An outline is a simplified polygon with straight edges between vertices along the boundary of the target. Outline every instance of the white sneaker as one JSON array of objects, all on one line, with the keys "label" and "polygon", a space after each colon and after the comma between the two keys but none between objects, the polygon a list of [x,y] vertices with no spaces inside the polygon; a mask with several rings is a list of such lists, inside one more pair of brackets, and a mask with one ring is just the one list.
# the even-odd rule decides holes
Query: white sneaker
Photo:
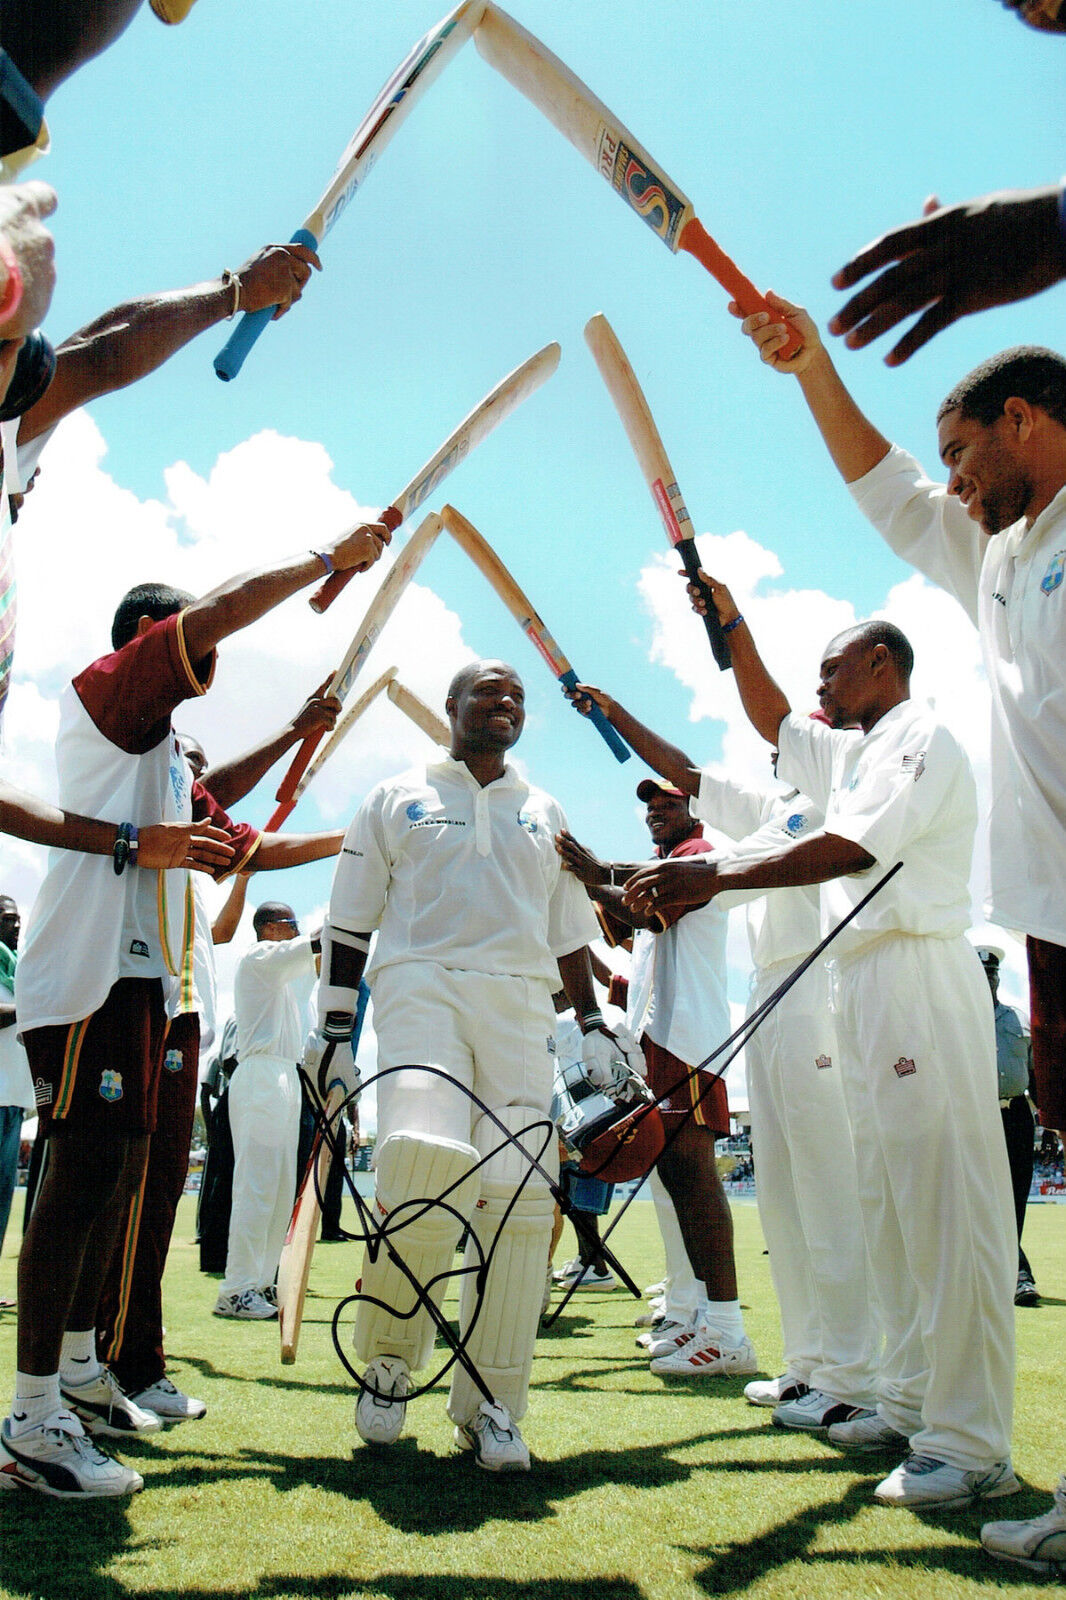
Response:
[{"label": "white sneaker", "polygon": [[758,1364],[752,1343],[746,1336],[737,1348],[724,1345],[720,1335],[711,1329],[696,1329],[670,1353],[652,1359],[649,1370],[656,1375],[677,1375],[703,1377],[718,1376],[745,1376],[757,1372]]},{"label": "white sneaker", "polygon": [[775,1407],[781,1403],[798,1399],[809,1393],[809,1386],[785,1373],[773,1380],[756,1380],[746,1385],[744,1393],[750,1404],[766,1407]]},{"label": "white sneaker", "polygon": [[1055,1489],[1053,1507],[1042,1516],[1027,1520],[991,1522],[981,1528],[981,1544],[988,1553],[999,1559],[1011,1561],[1042,1574],[1061,1578],[1066,1572],[1066,1477],[1062,1477]]},{"label": "white sneaker", "polygon": [[199,1419],[206,1415],[206,1403],[181,1392],[165,1375],[148,1387],[134,1394],[130,1397],[138,1406],[154,1413],[165,1423]]},{"label": "white sneaker", "polygon": [[582,1269],[575,1277],[569,1280],[567,1286],[571,1286],[580,1291],[594,1289],[608,1290],[616,1287],[617,1280],[609,1268],[605,1268],[601,1274],[593,1265],[589,1264]]},{"label": "white sneaker", "polygon": [[62,1410],[49,1417],[43,1424],[12,1437],[10,1419],[4,1420],[0,1434],[0,1488],[16,1489],[23,1488],[62,1498],[86,1498],[96,1496],[121,1496],[141,1490],[144,1486],[141,1475],[105,1454],[86,1436],[78,1419],[70,1411]]},{"label": "white sneaker", "polygon": [[258,1290],[249,1288],[243,1291],[226,1294],[220,1292],[213,1311],[216,1316],[236,1319],[255,1320],[265,1320],[277,1318],[277,1308],[272,1306]]},{"label": "white sneaker", "polygon": [[896,1430],[874,1409],[862,1408],[851,1419],[833,1424],[829,1427],[827,1435],[829,1442],[844,1449],[863,1452],[891,1449],[908,1450],[909,1438]]},{"label": "white sneaker", "polygon": [[267,1304],[277,1311],[278,1309],[278,1298],[277,1283],[272,1284],[262,1287],[258,1291]]},{"label": "white sneaker", "polygon": [[825,1392],[810,1388],[805,1394],[779,1403],[775,1408],[771,1419],[774,1426],[808,1432],[826,1432],[831,1425],[846,1423],[853,1420],[868,1409],[846,1402],[841,1402]]},{"label": "white sneaker", "polygon": [[471,1421],[455,1428],[455,1442],[460,1449],[474,1451],[477,1464],[487,1470],[497,1472],[530,1471],[530,1453],[506,1407],[498,1402],[482,1402]]},{"label": "white sneaker", "polygon": [[574,1278],[579,1276],[584,1268],[580,1258],[575,1258],[565,1263],[563,1267],[553,1272],[553,1281],[558,1284],[568,1284]]},{"label": "white sneaker", "polygon": [[970,1505],[974,1500],[1004,1496],[1019,1492],[1021,1487],[1009,1462],[1001,1462],[988,1469],[968,1470],[955,1467],[934,1458],[921,1455],[910,1455],[875,1488],[874,1497],[886,1505],[922,1508],[956,1509]]},{"label": "white sneaker", "polygon": [[643,1337],[638,1339],[638,1344],[643,1344],[653,1358],[670,1354],[693,1337],[696,1331],[696,1325],[693,1320],[683,1321],[672,1319],[661,1319],[657,1326],[653,1325],[650,1335],[645,1342]]},{"label": "white sneaker", "polygon": [[401,1357],[383,1356],[371,1361],[364,1373],[364,1381],[369,1387],[361,1389],[355,1408],[356,1429],[365,1443],[388,1446],[399,1438],[404,1424],[406,1411],[406,1396],[410,1387],[408,1365]]},{"label": "white sneaker", "polygon": [[161,1426],[160,1417],[150,1410],[143,1408],[126,1395],[109,1369],[104,1366],[96,1378],[76,1387],[61,1384],[61,1396],[89,1434],[121,1437],[158,1431]]}]

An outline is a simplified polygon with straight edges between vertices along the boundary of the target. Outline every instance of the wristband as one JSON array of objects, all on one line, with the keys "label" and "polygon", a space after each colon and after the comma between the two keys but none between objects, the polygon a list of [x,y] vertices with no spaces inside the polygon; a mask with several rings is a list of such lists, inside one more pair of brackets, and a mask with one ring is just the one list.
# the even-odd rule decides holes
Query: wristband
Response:
[{"label": "wristband", "polygon": [[728,623],[721,626],[721,634],[727,635],[735,630],[744,620],[743,614],[738,613],[737,616]]},{"label": "wristband", "polygon": [[233,302],[226,320],[233,320],[240,308],[240,303],[242,286],[239,275],[226,268],[221,275],[221,281],[224,287],[233,287]]},{"label": "wristband", "polygon": [[312,549],[310,552],[314,557],[323,563],[327,574],[331,575],[335,572],[335,567],[331,557],[326,551]]},{"label": "wristband", "polygon": [[598,1010],[592,1010],[583,1015],[580,1019],[579,1024],[583,1034],[604,1028],[604,1019],[602,1013]]},{"label": "wristband", "polygon": [[128,830],[128,864],[135,869],[139,864],[139,830],[134,824],[127,824]]},{"label": "wristband", "polygon": [[0,325],[13,318],[21,303],[24,290],[23,278],[17,257],[6,239],[0,236],[0,258],[7,270],[7,277],[0,305]]},{"label": "wristband", "polygon": [[133,825],[129,823],[122,823],[119,827],[112,849],[113,863],[113,868],[116,875],[121,876],[132,857],[135,861],[136,850],[135,846],[131,851],[131,840],[135,832]]}]

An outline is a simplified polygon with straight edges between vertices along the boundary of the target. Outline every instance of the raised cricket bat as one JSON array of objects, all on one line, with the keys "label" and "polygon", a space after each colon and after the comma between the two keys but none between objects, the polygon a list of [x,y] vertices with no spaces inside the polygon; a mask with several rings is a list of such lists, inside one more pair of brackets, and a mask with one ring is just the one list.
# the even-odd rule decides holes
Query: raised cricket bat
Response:
[{"label": "raised cricket bat", "polygon": [[[471,34],[483,11],[484,0],[464,0],[415,45],[385,84],[343,152],[327,188],[290,242],[318,248],[414,105]],[[227,382],[237,375],[246,357],[274,315],[275,306],[244,315],[213,363],[219,377]]]},{"label": "raised cricket bat", "polygon": [[[558,342],[551,342],[507,375],[475,406],[380,515],[379,519],[392,531],[427,499],[444,478],[512,412],[553,374],[558,365],[561,352]],[[354,569],[332,573],[310,599],[312,609],[322,613],[354,575]]]},{"label": "raised cricket bat", "polygon": [[353,705],[344,711],[324,744],[320,748],[295,786],[292,798],[294,806],[321,768],[330,758],[355,724],[365,713],[382,692],[390,688],[398,670],[394,665],[380,675],[358,698]]},{"label": "raised cricket bat", "polygon": [[699,586],[709,606],[703,619],[714,659],[723,672],[731,666],[730,649],[709,594],[699,578],[699,561],[691,520],[645,396],[613,329],[602,312],[593,316],[585,326],[584,335],[620,418],[671,543],[678,552],[688,578]]},{"label": "raised cricket bat", "polygon": [[[373,646],[443,525],[437,513],[429,513],[395,560],[370,603],[345,656],[327,687],[326,694],[344,701]],[[290,814],[295,805],[300,783],[325,732],[320,729],[306,737],[297,750],[277,792],[278,805],[267,825],[267,832],[274,832]]]},{"label": "raised cricket bat", "polygon": [[439,716],[406,686],[394,677],[388,684],[387,691],[389,699],[434,742],[446,749],[450,746],[451,736],[449,727]]},{"label": "raised cricket bat", "polygon": [[[696,216],[692,202],[591,90],[536,38],[496,5],[488,2],[473,33],[479,53],[550,120],[675,254],[680,249],[692,254],[730,294],[746,316],[764,309],[777,321],[781,317],[713,239]],[[779,354],[788,355],[800,345],[795,332]]]},{"label": "raised cricket bat", "polygon": [[[565,688],[575,688],[580,679],[523,591],[491,546],[471,523],[450,505],[442,507],[441,516],[447,530],[488,580],[554,675]],[[594,706],[589,718],[620,762],[629,759],[631,751],[599,708]]]},{"label": "raised cricket bat", "polygon": [[[311,1264],[321,1213],[320,1197],[324,1192],[332,1162],[332,1143],[324,1137],[321,1126],[316,1130],[311,1152],[295,1201],[280,1259],[278,1273],[278,1308],[282,1364],[291,1364],[295,1361]],[[367,985],[360,983],[352,1040],[353,1056],[357,1051],[369,995]],[[343,1088],[337,1084],[327,1098],[323,1116],[330,1122],[345,1099]]]}]

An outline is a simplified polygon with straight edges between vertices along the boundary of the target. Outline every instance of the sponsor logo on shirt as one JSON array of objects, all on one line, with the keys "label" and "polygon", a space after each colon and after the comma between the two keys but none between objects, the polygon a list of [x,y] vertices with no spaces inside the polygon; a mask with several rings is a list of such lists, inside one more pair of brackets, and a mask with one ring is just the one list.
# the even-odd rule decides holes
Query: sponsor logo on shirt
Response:
[{"label": "sponsor logo on shirt", "polygon": [[808,826],[809,819],[804,813],[793,813],[784,824],[785,831],[794,838]]},{"label": "sponsor logo on shirt", "polygon": [[532,835],[535,835],[538,831],[538,824],[536,819],[531,813],[523,811],[518,814],[517,820],[520,826]]},{"label": "sponsor logo on shirt", "polygon": [[164,1068],[169,1071],[174,1072],[181,1072],[183,1065],[183,1057],[180,1049],[168,1049],[165,1054],[164,1059]]},{"label": "sponsor logo on shirt", "polygon": [[927,752],[923,751],[916,754],[903,756],[901,764],[901,771],[905,774],[912,773],[915,783],[919,780],[926,769],[925,756]]},{"label": "sponsor logo on shirt", "polygon": [[150,954],[149,947],[145,941],[139,939],[135,939],[130,942],[129,953],[132,955],[149,958]]},{"label": "sponsor logo on shirt", "polygon": [[37,1078],[34,1082],[34,1092],[35,1104],[39,1107],[51,1105],[54,1097],[53,1086],[42,1078]]},{"label": "sponsor logo on shirt", "polygon": [[342,853],[358,858],[363,858],[364,853],[361,851],[350,847],[344,846],[342,849]]},{"label": "sponsor logo on shirt", "polygon": [[426,816],[426,807],[421,801],[412,801],[406,808],[406,815],[409,820],[416,822]]},{"label": "sponsor logo on shirt", "polygon": [[1040,583],[1040,589],[1046,595],[1050,595],[1062,585],[1064,574],[1064,562],[1066,562],[1066,551],[1060,551],[1053,556]]},{"label": "sponsor logo on shirt", "polygon": [[901,1057],[894,1065],[894,1070],[898,1077],[902,1078],[916,1073],[916,1068],[915,1063],[912,1059]]},{"label": "sponsor logo on shirt", "polygon": [[467,824],[465,820],[448,818],[444,816],[430,816],[420,820],[416,820],[412,822],[411,832],[417,829],[441,825],[465,827]]},{"label": "sponsor logo on shirt", "polygon": [[549,1054],[554,1056],[557,1050],[556,1041],[554,1035],[548,1035],[546,1041],[547,1050]]},{"label": "sponsor logo on shirt", "polygon": [[1007,603],[1004,595],[998,591],[993,591],[992,599],[1005,607]]},{"label": "sponsor logo on shirt", "polygon": [[121,1074],[111,1069],[105,1069],[102,1073],[99,1091],[102,1098],[109,1102],[114,1102],[120,1099],[123,1094],[122,1078]]},{"label": "sponsor logo on shirt", "polygon": [[828,1055],[822,1054],[815,1058],[815,1065],[818,1070],[826,1070],[832,1068],[832,1058]]},{"label": "sponsor logo on shirt", "polygon": [[185,805],[188,788],[186,762],[175,741],[169,768],[170,781],[178,817],[185,815]]}]

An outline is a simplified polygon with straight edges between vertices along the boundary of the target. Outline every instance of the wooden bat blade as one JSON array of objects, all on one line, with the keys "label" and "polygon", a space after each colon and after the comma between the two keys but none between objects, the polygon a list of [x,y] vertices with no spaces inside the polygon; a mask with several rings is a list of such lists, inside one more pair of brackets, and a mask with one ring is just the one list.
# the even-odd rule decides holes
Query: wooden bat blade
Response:
[{"label": "wooden bat blade", "polygon": [[674,253],[680,248],[695,256],[739,304],[744,314],[770,309],[763,295],[709,235],[697,219],[691,201],[617,117],[558,57],[498,6],[489,2],[474,32],[475,45],[484,59],[539,109]]},{"label": "wooden bat blade", "polygon": [[299,799],[321,768],[332,756],[356,723],[383,691],[390,688],[398,670],[394,665],[380,675],[343,714],[297,784],[294,793],[294,801]]},{"label": "wooden bat blade", "polygon": [[[352,198],[385,148],[417,101],[473,32],[484,8],[484,0],[464,0],[416,44],[385,83],[342,154],[326,189],[291,242],[304,243],[316,250]],[[214,363],[216,373],[225,382],[236,377],[249,351],[272,318],[276,307],[244,315]]]},{"label": "wooden bat blade", "polygon": [[451,736],[449,727],[438,715],[407,687],[395,678],[388,685],[388,696],[429,738],[446,749],[450,746]]},{"label": "wooden bat blade", "polygon": [[[319,1196],[323,1192],[332,1161],[332,1145],[318,1132],[295,1202],[280,1260],[278,1275],[278,1306],[282,1364],[292,1364],[296,1358],[310,1269],[321,1212]],[[330,1119],[344,1100],[343,1090],[337,1086],[326,1100],[325,1116]]]},{"label": "wooden bat blade", "polygon": [[[326,693],[344,700],[373,646],[418,567],[442,528],[442,521],[436,513],[429,513],[394,561],[371,602],[339,667],[330,682]],[[297,750],[277,792],[276,799],[283,805],[288,804],[287,817],[295,802],[297,787],[324,735],[323,729],[304,740]],[[277,811],[270,821],[275,826],[279,825]]]},{"label": "wooden bat blade", "polygon": [[[490,544],[470,522],[452,506],[446,505],[440,511],[445,527],[490,583],[556,678],[567,687],[573,688],[579,680],[570,663],[523,591]],[[629,759],[631,751],[598,707],[594,707],[589,718],[620,762]]]},{"label": "wooden bat blade", "polygon": [[[390,509],[396,515],[397,524],[421,506],[453,469],[556,371],[561,355],[560,345],[554,340],[510,372],[474,407],[391,503]],[[310,601],[314,609],[325,610],[353,575],[350,571],[331,574]]]},{"label": "wooden bat blade", "polygon": [[[696,582],[699,565],[690,518],[647,400],[620,342],[606,317],[600,312],[590,319],[584,330],[587,343],[614,404],[672,545],[677,549],[690,578]],[[714,659],[722,671],[731,665],[730,650],[708,592],[704,591],[709,608],[703,619]]]}]

